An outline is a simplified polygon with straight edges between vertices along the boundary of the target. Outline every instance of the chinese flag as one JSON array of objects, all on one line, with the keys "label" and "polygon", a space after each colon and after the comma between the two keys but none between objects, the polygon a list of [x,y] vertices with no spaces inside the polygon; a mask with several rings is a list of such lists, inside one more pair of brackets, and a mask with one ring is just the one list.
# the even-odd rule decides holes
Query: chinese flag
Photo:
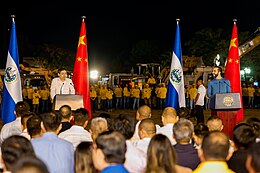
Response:
[{"label": "chinese flag", "polygon": [[85,17],[82,17],[82,22],[81,26],[80,33],[77,50],[76,58],[74,66],[73,75],[72,79],[73,81],[76,93],[77,94],[82,94],[83,96],[84,108],[88,110],[89,114],[89,119],[93,118],[92,117],[91,107],[90,98],[89,78],[88,73],[88,56],[87,45],[86,30],[86,26],[84,20]]},{"label": "chinese flag", "polygon": [[[234,21],[233,31],[232,32],[232,36],[229,48],[228,56],[226,64],[225,72],[224,77],[230,80],[231,88],[231,92],[239,92],[240,94],[241,106],[242,104],[242,92],[240,74],[240,62],[238,46],[238,38],[236,22]],[[244,114],[243,105],[242,107],[241,109],[237,111],[236,122],[237,123],[238,123],[244,119]]]}]

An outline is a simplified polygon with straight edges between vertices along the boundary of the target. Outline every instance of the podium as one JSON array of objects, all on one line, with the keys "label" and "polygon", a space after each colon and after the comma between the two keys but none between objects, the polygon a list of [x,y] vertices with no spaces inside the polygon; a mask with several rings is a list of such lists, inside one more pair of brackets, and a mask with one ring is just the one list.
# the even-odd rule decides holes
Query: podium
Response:
[{"label": "podium", "polygon": [[231,139],[233,134],[233,129],[236,124],[236,120],[237,112],[242,107],[241,102],[241,98],[240,93],[217,93],[210,98],[210,103],[211,115],[215,115],[222,119],[223,127],[223,132],[225,132]]},{"label": "podium", "polygon": [[55,111],[59,110],[60,107],[64,105],[69,105],[71,108],[71,110],[75,110],[79,108],[84,108],[83,99],[83,95],[73,94],[56,94],[54,98],[53,105],[54,103],[53,108]]}]

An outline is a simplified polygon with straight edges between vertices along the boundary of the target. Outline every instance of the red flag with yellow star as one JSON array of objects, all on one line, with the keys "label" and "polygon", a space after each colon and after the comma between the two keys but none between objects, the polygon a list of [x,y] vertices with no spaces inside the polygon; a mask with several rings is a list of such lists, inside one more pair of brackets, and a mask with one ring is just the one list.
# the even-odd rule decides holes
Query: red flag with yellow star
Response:
[{"label": "red flag with yellow star", "polygon": [[[238,38],[236,22],[234,22],[233,30],[232,32],[232,36],[229,49],[227,63],[226,61],[226,66],[225,70],[224,77],[230,80],[231,90],[231,92],[236,92],[240,93],[241,106],[242,104],[242,91],[240,75],[240,62],[238,46]],[[243,120],[244,118],[244,114],[243,105],[241,109],[237,111],[236,122],[237,123]]]},{"label": "red flag with yellow star", "polygon": [[87,43],[86,30],[86,26],[84,21],[84,17],[83,17],[80,31],[80,35],[78,43],[76,58],[74,66],[73,75],[72,79],[73,81],[76,93],[77,94],[82,94],[83,96],[84,108],[88,110],[89,114],[89,119],[92,118],[91,106],[90,99],[89,77],[88,74],[88,58]]}]

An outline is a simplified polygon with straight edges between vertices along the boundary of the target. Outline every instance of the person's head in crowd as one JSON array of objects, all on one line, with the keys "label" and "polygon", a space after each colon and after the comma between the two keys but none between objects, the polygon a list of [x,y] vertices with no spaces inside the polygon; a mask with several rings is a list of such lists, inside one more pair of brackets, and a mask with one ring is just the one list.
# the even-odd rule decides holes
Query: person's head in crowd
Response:
[{"label": "person's head in crowd", "polygon": [[84,108],[79,108],[75,110],[74,117],[74,125],[76,125],[81,126],[85,128],[86,127],[88,123],[89,115],[88,110]]},{"label": "person's head in crowd", "polygon": [[35,157],[35,153],[32,145],[30,141],[30,140],[23,136],[18,135],[14,135],[5,139],[1,145],[1,155],[4,167],[3,170],[6,171],[10,171],[12,167],[17,161],[20,158],[26,155],[34,155]]},{"label": "person's head in crowd", "polygon": [[156,133],[156,127],[153,119],[149,118],[148,118],[141,120],[141,121],[139,125],[138,134],[140,138],[140,139],[147,138],[152,138]]},{"label": "person's head in crowd", "polygon": [[94,149],[92,155],[93,160],[95,168],[99,170],[100,171],[107,167],[107,166],[117,164],[124,164],[125,160],[126,146],[125,138],[124,137],[121,133],[114,131],[108,131],[102,133],[98,135],[94,144]]},{"label": "person's head in crowd", "polygon": [[90,128],[90,130],[89,130],[91,134],[91,136],[93,140],[94,141],[99,134],[105,131],[108,131],[108,127],[107,120],[105,118],[99,117],[94,117],[96,118],[92,118]]},{"label": "person's head in crowd", "polygon": [[175,168],[176,162],[176,155],[172,145],[168,137],[162,134],[157,134],[153,136],[149,144],[147,152],[147,163],[146,167],[145,172],[151,172],[149,171],[156,169],[154,168],[160,167],[164,168],[165,171],[170,173],[171,172],[176,172]]},{"label": "person's head in crowd", "polygon": [[221,119],[217,116],[215,115],[210,116],[207,120],[206,123],[207,127],[208,125],[209,131],[216,131],[214,130],[222,131],[223,129],[223,124]]},{"label": "person's head in crowd", "polygon": [[204,136],[209,133],[209,130],[207,126],[203,123],[198,123],[198,124],[194,126],[194,133],[193,138],[196,145],[197,146],[201,146]]},{"label": "person's head in crowd", "polygon": [[163,111],[161,118],[162,120],[163,125],[169,124],[173,124],[177,122],[179,118],[176,111],[173,107],[166,107]]},{"label": "person's head in crowd", "polygon": [[136,114],[136,120],[140,121],[146,118],[151,118],[152,114],[151,115],[152,111],[151,108],[147,105],[143,105],[139,107]]},{"label": "person's head in crowd", "polygon": [[219,131],[211,131],[206,135],[204,136],[201,148],[198,149],[198,154],[202,162],[205,161],[226,161],[226,158],[228,154],[230,145],[229,137],[224,133]]},{"label": "person's head in crowd", "polygon": [[259,142],[252,144],[249,149],[248,152],[246,163],[246,167],[249,173],[259,173],[260,171],[260,142]]},{"label": "person's head in crowd", "polygon": [[256,117],[251,117],[247,119],[246,122],[247,124],[251,125],[256,135],[258,141],[259,139],[260,141],[260,118]]},{"label": "person's head in crowd", "polygon": [[20,101],[16,103],[14,112],[16,116],[16,117],[20,117],[24,114],[30,110],[30,105],[25,101]]},{"label": "person's head in crowd", "polygon": [[70,122],[70,121],[72,117],[72,111],[71,106],[67,105],[64,105],[59,108],[59,113],[61,116],[62,120],[60,121],[65,122]]},{"label": "person's head in crowd", "polygon": [[113,128],[113,130],[117,131],[124,135],[124,136],[127,140],[132,138],[131,137],[133,136],[135,128],[134,118],[123,114],[120,114],[119,116],[114,119]]},{"label": "person's head in crowd", "polygon": [[178,144],[187,144],[191,142],[192,136],[194,132],[194,127],[193,123],[189,120],[184,118],[181,118],[174,124],[173,129],[173,136]]},{"label": "person's head in crowd", "polygon": [[74,156],[74,169],[75,173],[93,173],[97,172],[97,171],[94,166],[92,159],[93,143],[91,142],[84,141],[80,143],[76,148]]},{"label": "person's head in crowd", "polygon": [[253,128],[249,125],[245,123],[239,123],[232,129],[234,129],[232,139],[235,145],[235,148],[238,149],[248,149],[250,145],[256,141],[256,137]]},{"label": "person's head in crowd", "polygon": [[22,115],[21,119],[21,123],[22,131],[25,129],[27,129],[27,125],[26,124],[28,119],[32,117],[32,116],[36,116],[37,115],[33,112],[29,112],[25,113],[24,115]]},{"label": "person's head in crowd", "polygon": [[28,156],[24,156],[20,158],[19,158],[12,168],[11,171],[13,173],[49,173],[48,169],[44,162],[40,159],[35,156],[31,155],[26,155]]},{"label": "person's head in crowd", "polygon": [[112,130],[113,123],[112,120],[111,115],[108,113],[103,112],[99,114],[98,117],[102,117],[106,119],[108,128],[110,130]]},{"label": "person's head in crowd", "polygon": [[42,119],[41,116],[37,115],[30,117],[27,121],[26,123],[27,129],[28,132],[32,140],[34,138],[41,137],[43,133],[43,132],[41,128]]},{"label": "person's head in crowd", "polygon": [[53,132],[57,134],[58,134],[59,130],[60,132],[61,126],[61,117],[56,112],[52,111],[53,112],[49,112],[47,113],[41,114],[42,118],[41,129],[42,127],[43,132]]}]

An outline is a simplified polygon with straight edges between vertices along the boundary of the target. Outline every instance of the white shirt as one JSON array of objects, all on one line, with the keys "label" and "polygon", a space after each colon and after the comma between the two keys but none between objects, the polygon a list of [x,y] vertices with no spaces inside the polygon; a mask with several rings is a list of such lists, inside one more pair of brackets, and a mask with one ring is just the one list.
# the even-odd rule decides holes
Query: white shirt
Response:
[{"label": "white shirt", "polygon": [[17,117],[15,120],[4,125],[3,126],[1,130],[0,137],[0,141],[1,143],[7,138],[10,136],[15,135],[21,135],[22,131],[21,124],[21,117]]},{"label": "white shirt", "polygon": [[[140,138],[138,134],[139,125],[141,121],[139,121],[136,123],[135,130],[133,137],[131,138],[131,142],[134,143],[140,140]],[[161,128],[158,124],[154,125],[156,126],[156,132]]]},{"label": "white shirt", "polygon": [[175,145],[176,143],[176,141],[173,137],[173,128],[174,124],[167,124],[163,126],[157,131],[157,134],[162,134],[168,137],[172,145]]},{"label": "white shirt", "polygon": [[62,82],[59,77],[55,78],[54,78],[51,83],[50,91],[50,95],[53,100],[55,98],[53,97],[57,94],[75,94],[74,84],[73,83],[71,79],[67,78]]},{"label": "white shirt", "polygon": [[146,166],[146,153],[145,153],[141,150],[135,147],[130,140],[126,140],[127,150],[125,155],[126,159],[124,165],[130,173],[140,173],[144,172],[144,170]]},{"label": "white shirt", "polygon": [[133,144],[135,145],[133,146],[137,146],[135,147],[141,150],[146,154],[147,154],[148,146],[150,142],[151,138],[145,138],[141,139]]},{"label": "white shirt", "polygon": [[31,140],[31,138],[29,134],[27,129],[24,129],[21,134],[21,136],[23,136],[27,138],[29,140]]},{"label": "white shirt", "polygon": [[76,149],[77,145],[83,141],[88,141],[93,142],[93,140],[90,133],[81,126],[75,125],[73,125],[70,129],[66,130],[65,131],[60,133],[58,136],[58,137],[68,141],[72,143],[74,147],[74,151]]},{"label": "white shirt", "polygon": [[197,93],[200,94],[198,99],[196,103],[196,105],[198,105],[203,106],[204,104],[204,100],[206,93],[206,88],[201,84],[198,88]]}]

